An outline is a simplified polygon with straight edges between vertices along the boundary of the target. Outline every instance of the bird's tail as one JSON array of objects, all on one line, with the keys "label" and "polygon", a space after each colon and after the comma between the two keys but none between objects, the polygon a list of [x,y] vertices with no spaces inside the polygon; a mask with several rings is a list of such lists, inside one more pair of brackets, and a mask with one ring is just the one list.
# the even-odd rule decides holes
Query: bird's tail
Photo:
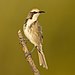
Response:
[{"label": "bird's tail", "polygon": [[39,62],[40,66],[44,66],[42,67],[48,69],[48,67],[46,61],[45,56],[42,49],[42,45],[39,46],[41,47],[37,47],[38,51]]}]

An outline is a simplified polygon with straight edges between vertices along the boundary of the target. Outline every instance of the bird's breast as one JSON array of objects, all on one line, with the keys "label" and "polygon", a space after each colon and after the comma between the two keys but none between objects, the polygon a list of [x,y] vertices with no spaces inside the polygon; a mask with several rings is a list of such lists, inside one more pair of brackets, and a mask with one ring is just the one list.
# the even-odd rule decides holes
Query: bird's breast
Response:
[{"label": "bird's breast", "polygon": [[36,43],[37,39],[35,41],[35,36],[29,29],[25,29],[24,32],[25,36],[30,40],[30,42],[36,46],[37,46],[37,41]]},{"label": "bird's breast", "polygon": [[31,38],[30,31],[27,27],[24,31],[25,36],[30,40]]}]

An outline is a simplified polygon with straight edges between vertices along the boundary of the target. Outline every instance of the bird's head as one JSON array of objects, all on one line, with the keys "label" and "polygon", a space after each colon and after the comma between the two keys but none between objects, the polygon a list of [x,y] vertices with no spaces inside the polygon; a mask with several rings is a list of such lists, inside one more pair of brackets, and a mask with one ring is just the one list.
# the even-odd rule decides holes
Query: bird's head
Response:
[{"label": "bird's head", "polygon": [[26,19],[25,23],[27,23],[27,26],[30,25],[36,21],[37,21],[38,17],[41,13],[45,13],[45,12],[38,9],[32,9],[29,13]]},{"label": "bird's head", "polygon": [[36,14],[38,14],[45,13],[45,12],[38,9],[33,9],[29,12]]},{"label": "bird's head", "polygon": [[38,17],[41,13],[45,13],[45,12],[38,9],[33,9],[29,12],[32,14],[32,19],[37,19]]},{"label": "bird's head", "polygon": [[28,19],[31,19],[36,21],[38,18],[38,17],[41,13],[45,13],[45,12],[38,9],[33,9],[29,12],[28,17]]}]

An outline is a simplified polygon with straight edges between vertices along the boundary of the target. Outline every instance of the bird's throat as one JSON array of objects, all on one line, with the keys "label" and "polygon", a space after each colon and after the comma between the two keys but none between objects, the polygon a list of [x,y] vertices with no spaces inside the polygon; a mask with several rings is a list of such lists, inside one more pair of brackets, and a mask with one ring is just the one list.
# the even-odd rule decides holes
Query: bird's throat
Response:
[{"label": "bird's throat", "polygon": [[30,27],[33,23],[37,21],[37,18],[36,20],[32,19],[29,19],[27,22],[27,26]]}]

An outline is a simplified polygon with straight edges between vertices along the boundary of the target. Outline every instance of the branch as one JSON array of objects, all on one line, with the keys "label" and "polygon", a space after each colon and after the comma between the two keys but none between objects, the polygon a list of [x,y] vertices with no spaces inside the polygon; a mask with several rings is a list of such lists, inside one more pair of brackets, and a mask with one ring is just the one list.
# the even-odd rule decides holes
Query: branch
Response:
[{"label": "branch", "polygon": [[35,75],[40,75],[39,71],[36,67],[36,65],[35,65],[31,55],[26,45],[26,42],[20,30],[18,32],[18,36],[21,44],[23,48],[23,49],[26,59],[30,66],[34,74]]}]

